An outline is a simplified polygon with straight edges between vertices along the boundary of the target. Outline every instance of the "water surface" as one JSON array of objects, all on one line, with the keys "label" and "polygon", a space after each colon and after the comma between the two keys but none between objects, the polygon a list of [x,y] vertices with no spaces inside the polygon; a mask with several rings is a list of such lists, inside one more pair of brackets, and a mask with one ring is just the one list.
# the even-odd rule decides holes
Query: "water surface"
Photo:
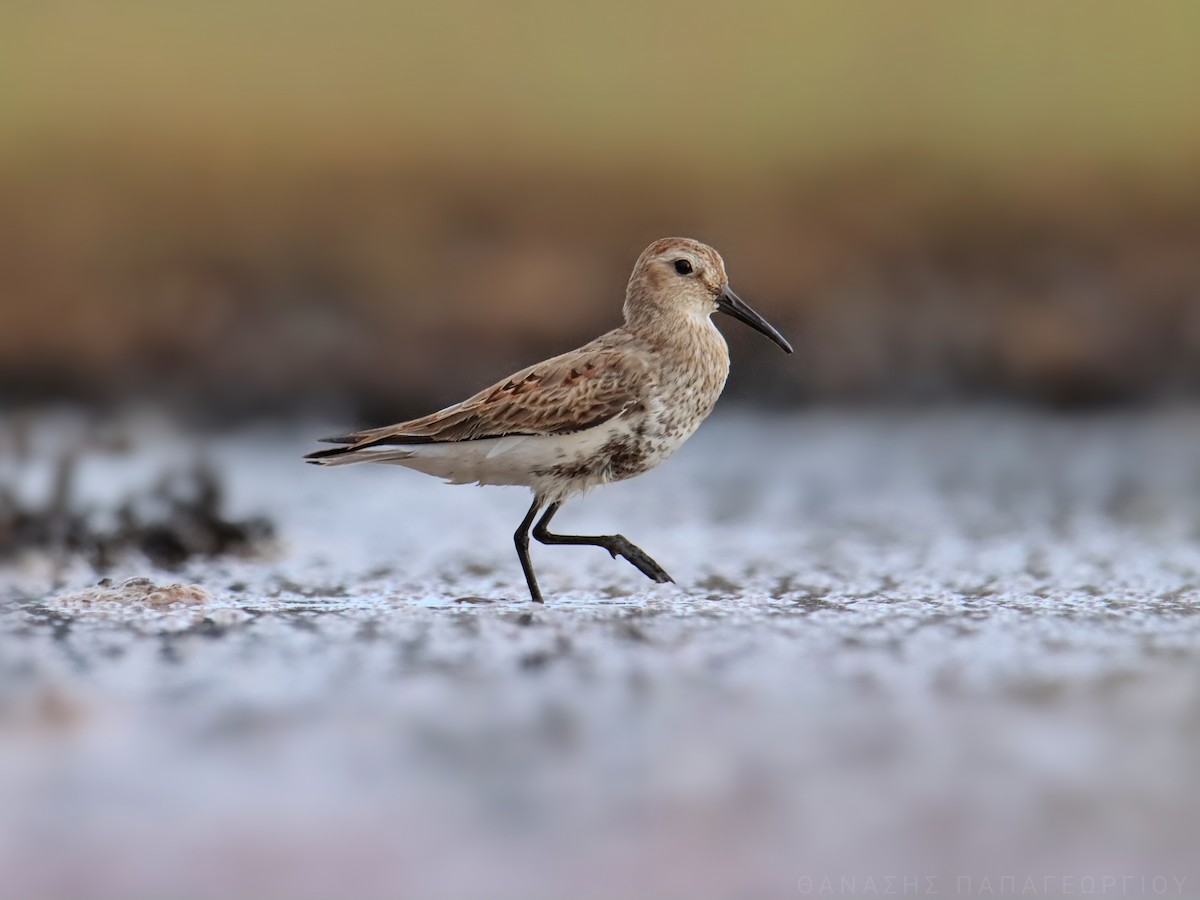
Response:
[{"label": "water surface", "polygon": [[[307,468],[298,459],[324,427],[239,433],[203,445],[227,484],[230,515],[268,514],[278,526],[278,545],[263,556],[191,561],[171,573],[126,558],[100,589],[91,567],[26,558],[0,579],[0,869],[8,897],[623,896],[795,896],[802,875],[1114,872],[1183,874],[1194,861],[1200,814],[1200,414],[1183,410],[1067,419],[1002,411],[718,416],[658,472],[571,503],[555,522],[562,531],[626,533],[678,579],[659,587],[599,549],[533,546],[547,606],[529,605],[510,538],[529,501],[523,491],[449,486],[399,468]],[[101,508],[127,485],[194,450],[195,438],[158,426],[134,440],[134,454],[86,459],[80,489]],[[36,493],[46,473],[29,472],[24,487]]]}]

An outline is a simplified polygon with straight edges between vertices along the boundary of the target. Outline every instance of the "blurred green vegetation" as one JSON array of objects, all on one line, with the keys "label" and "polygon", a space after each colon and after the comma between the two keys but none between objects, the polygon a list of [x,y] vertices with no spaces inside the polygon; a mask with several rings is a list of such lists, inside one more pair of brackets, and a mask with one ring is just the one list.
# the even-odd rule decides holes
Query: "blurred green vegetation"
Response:
[{"label": "blurred green vegetation", "polygon": [[999,3],[707,2],[569,4],[552,1],[407,3],[316,0],[107,0],[17,0],[0,5],[4,104],[0,141],[19,150],[86,141],[113,142],[125,150],[152,147],[155,139],[199,153],[259,152],[296,160],[318,160],[329,154],[386,154],[390,157],[492,159],[499,155],[566,165],[652,159],[719,168],[899,153],[994,164],[1067,155],[1158,164],[1188,162],[1200,145],[1200,5],[1188,2],[1047,0]]},{"label": "blurred green vegetation", "polygon": [[371,3],[322,0],[43,0],[0,4],[0,397],[134,397],[176,390],[202,406],[270,408],[351,397],[368,409],[414,413],[615,324],[628,267],[645,244],[669,233],[705,238],[725,253],[736,287],[800,343],[800,364],[737,347],[748,337],[728,328],[738,361],[730,390],[778,400],[1020,396],[1069,402],[1200,394],[1200,4],[1180,2],[843,2]]}]

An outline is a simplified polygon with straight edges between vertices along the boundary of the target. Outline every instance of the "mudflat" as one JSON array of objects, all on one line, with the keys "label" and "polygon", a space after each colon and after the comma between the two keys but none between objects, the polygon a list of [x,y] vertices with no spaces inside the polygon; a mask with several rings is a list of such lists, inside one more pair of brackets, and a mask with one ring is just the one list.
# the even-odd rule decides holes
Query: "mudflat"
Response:
[{"label": "mudflat", "polygon": [[[233,518],[266,516],[276,536],[253,555],[193,556],[169,571],[132,552],[100,574],[81,560],[58,567],[27,554],[0,572],[0,867],[11,896],[149,896],[188,884],[197,896],[330,896],[611,896],[653,885],[658,896],[792,896],[804,876],[940,876],[946,893],[958,874],[1148,873],[1188,877],[1200,816],[1200,410],[1183,408],[1133,414],[1053,416],[1003,410],[770,414],[719,411],[670,462],[642,478],[584,498],[561,517],[580,532],[620,530],[669,567],[679,584],[657,586],[596,548],[533,548],[549,603],[530,605],[508,536],[528,501],[521,489],[448,488],[420,475],[378,466],[318,473],[298,457],[327,426],[246,431],[201,441]],[[80,460],[77,491],[101,510],[121,488],[198,446],[194,437],[157,426],[135,435],[128,452]],[[35,494],[50,478],[33,467],[21,483]]]}]

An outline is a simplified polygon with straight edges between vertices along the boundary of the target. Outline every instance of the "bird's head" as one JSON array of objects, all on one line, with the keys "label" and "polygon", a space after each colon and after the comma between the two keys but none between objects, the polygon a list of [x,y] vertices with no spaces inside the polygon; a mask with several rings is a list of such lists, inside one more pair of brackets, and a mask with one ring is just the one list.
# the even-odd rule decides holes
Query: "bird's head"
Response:
[{"label": "bird's head", "polygon": [[627,323],[653,322],[660,327],[670,327],[672,320],[690,316],[706,318],[719,311],[731,315],[768,337],[789,354],[793,348],[772,325],[740,299],[730,288],[723,260],[715,249],[698,241],[685,238],[665,238],[654,242],[644,250],[634,267],[627,290],[625,316]]}]

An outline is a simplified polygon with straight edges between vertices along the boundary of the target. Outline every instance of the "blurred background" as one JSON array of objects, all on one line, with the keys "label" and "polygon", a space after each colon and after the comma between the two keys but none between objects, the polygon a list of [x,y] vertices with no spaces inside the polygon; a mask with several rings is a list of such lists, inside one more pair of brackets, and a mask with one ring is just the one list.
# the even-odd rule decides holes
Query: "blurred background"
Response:
[{"label": "blurred background", "polygon": [[516,367],[573,346],[616,323],[630,265],[647,242],[670,233],[699,237],[723,251],[736,288],[801,345],[798,362],[772,353],[735,326],[733,395],[779,404],[999,398],[1058,405],[1132,403],[1195,395],[1200,386],[1199,10],[1186,3],[887,4],[784,3],[422,4],[257,0],[199,3],[6,2],[0,17],[0,386],[5,403],[67,398],[103,405],[145,399],[204,414],[323,410],[379,421],[450,401]]},{"label": "blurred background", "polygon": [[[888,890],[857,877],[916,879],[928,894],[1031,893],[1196,896],[1200,816],[1200,4],[1165,0],[961,2],[355,2],[351,0],[1,0],[0,5],[0,897],[21,900],[207,898],[770,898]],[[528,604],[510,536],[529,504],[523,490],[473,491],[382,466],[324,470],[300,463],[316,436],[421,414],[617,325],[629,269],[646,244],[667,234],[699,237],[724,253],[734,288],[797,345],[792,357],[728,319],[733,374],[718,412],[666,466],[567,506],[563,531],[629,534],[679,579],[661,588],[599,551],[534,547],[547,607]]]}]

